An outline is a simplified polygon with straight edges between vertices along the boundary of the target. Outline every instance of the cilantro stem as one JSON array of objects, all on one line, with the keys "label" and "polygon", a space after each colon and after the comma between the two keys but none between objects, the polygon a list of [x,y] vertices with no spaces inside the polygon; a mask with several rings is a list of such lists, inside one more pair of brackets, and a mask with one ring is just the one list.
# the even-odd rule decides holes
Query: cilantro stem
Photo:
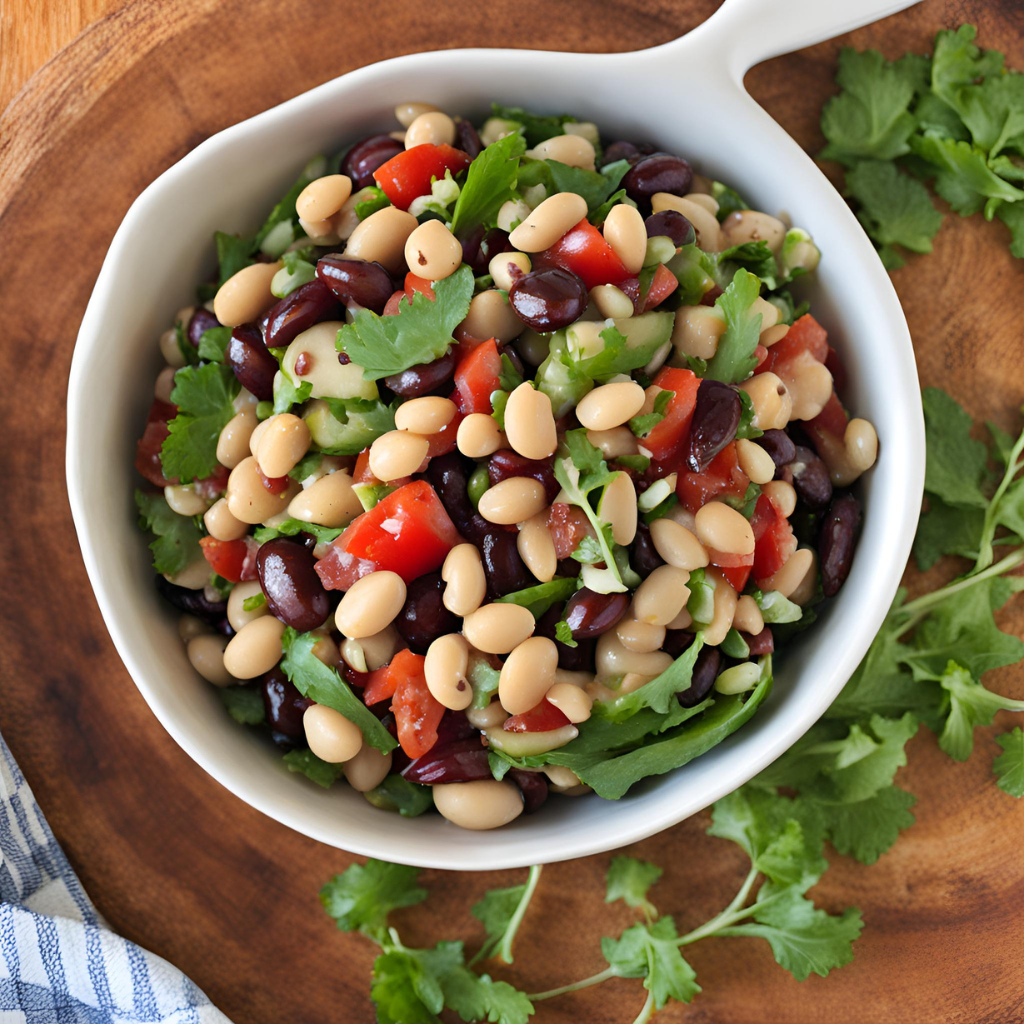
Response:
[{"label": "cilantro stem", "polygon": [[[497,958],[507,964],[513,963],[512,947],[514,940],[534,893],[542,872],[542,865],[534,865],[530,868],[524,891],[512,915],[496,953]],[[481,959],[481,955],[486,947],[483,948],[469,962],[469,966],[473,966]]]},{"label": "cilantro stem", "polygon": [[921,596],[903,606],[901,612],[909,616],[908,620],[901,628],[901,633],[908,631],[918,624],[930,611],[935,606],[941,603],[956,593],[985,580],[1004,574],[1024,563],[1024,547],[1021,547],[981,572],[975,572],[937,590]]},{"label": "cilantro stem", "polygon": [[1011,450],[1007,459],[1007,467],[1002,479],[986,509],[975,570],[981,570],[990,565],[993,559],[993,540],[997,524],[996,518],[1001,500],[1020,468],[1019,460],[1024,447],[1024,434],[1023,432]]},{"label": "cilantro stem", "polygon": [[726,908],[706,923],[683,936],[679,939],[677,944],[681,946],[687,945],[709,936],[747,916],[752,912],[752,907],[743,907],[758,877],[759,873],[757,867],[752,867],[736,896]]},{"label": "cilantro stem", "polygon": [[599,984],[618,976],[617,970],[609,966],[603,971],[574,983],[540,993],[531,994],[527,997],[533,1002],[544,1000]]},{"label": "cilantro stem", "polygon": [[635,1019],[633,1024],[646,1024],[652,1017],[654,1010],[654,993],[650,990],[639,1015]]}]

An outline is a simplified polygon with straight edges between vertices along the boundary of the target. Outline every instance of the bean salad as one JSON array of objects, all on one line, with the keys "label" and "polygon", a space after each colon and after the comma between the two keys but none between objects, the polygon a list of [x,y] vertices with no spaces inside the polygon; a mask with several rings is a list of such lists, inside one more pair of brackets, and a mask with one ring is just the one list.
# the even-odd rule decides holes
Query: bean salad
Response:
[{"label": "bean salad", "polygon": [[551,793],[619,798],[645,777],[666,773],[707,751],[749,720],[771,691],[773,651],[806,626],[849,575],[862,510],[850,487],[876,460],[878,439],[870,422],[849,416],[841,401],[844,371],[824,329],[788,286],[817,267],[820,254],[808,232],[746,205],[736,191],[647,142],[603,141],[594,123],[497,106],[480,126],[421,101],[396,106],[397,128],[359,140],[335,158],[315,157],[253,236],[215,234],[219,269],[159,340],[164,363],[136,457],[140,525],[150,533],[158,593],[177,610],[189,660],[239,722],[266,731],[290,768],[327,787],[342,779],[377,807],[410,817],[435,810],[461,828],[490,829],[537,811]]}]

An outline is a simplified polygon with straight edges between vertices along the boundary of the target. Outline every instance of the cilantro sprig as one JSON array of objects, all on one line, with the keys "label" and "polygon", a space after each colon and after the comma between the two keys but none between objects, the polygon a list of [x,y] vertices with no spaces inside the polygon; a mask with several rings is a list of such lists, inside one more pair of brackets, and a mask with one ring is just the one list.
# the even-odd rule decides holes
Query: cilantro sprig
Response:
[{"label": "cilantro sprig", "polygon": [[199,541],[203,533],[194,518],[179,515],[171,509],[162,493],[147,493],[136,489],[135,500],[139,515],[139,526],[155,535],[150,547],[154,557],[153,567],[156,572],[171,576],[185,569],[188,565],[202,557]]},{"label": "cilantro sprig", "polygon": [[888,270],[903,265],[902,250],[927,254],[943,220],[923,181],[931,181],[933,189],[962,217],[983,211],[987,220],[998,217],[1011,229],[1011,254],[1024,258],[1024,177],[1019,158],[1024,155],[1024,74],[1004,68],[1003,54],[975,45],[975,27],[969,24],[937,33],[933,56],[910,54],[890,63],[877,51],[858,52],[848,48],[840,54],[837,81],[843,90],[825,104],[820,123],[828,143],[820,155],[845,165],[847,194],[857,203],[859,219],[876,244]]},{"label": "cilantro sprig", "polygon": [[163,473],[168,480],[179,479],[184,483],[209,476],[220,466],[215,453],[221,430],[235,414],[233,401],[239,391],[238,381],[230,368],[211,361],[202,365],[182,367],[175,375],[171,399],[178,408],[178,415],[168,423],[169,433],[162,446],[160,456]]},{"label": "cilantro sprig", "polygon": [[413,366],[439,359],[454,342],[452,335],[456,327],[467,315],[474,288],[473,274],[469,265],[463,265],[454,274],[434,284],[435,300],[418,292],[410,302],[406,297],[401,300],[398,314],[391,316],[380,316],[369,310],[360,310],[352,323],[340,328],[337,347],[363,368],[364,379],[375,380],[401,372]]}]

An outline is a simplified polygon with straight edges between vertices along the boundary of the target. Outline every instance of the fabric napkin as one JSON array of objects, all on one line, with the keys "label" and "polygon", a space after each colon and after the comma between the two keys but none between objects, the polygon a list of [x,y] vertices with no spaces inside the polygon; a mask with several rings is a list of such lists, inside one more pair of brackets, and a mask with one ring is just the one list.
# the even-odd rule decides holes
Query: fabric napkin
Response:
[{"label": "fabric napkin", "polygon": [[0,736],[0,1024],[231,1024],[196,985],[170,964],[111,931],[92,904],[53,835],[7,745]]}]

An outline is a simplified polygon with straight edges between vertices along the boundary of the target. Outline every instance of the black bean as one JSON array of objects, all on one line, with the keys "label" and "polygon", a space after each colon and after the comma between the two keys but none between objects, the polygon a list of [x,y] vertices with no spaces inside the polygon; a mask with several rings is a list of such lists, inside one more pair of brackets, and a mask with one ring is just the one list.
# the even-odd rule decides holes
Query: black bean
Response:
[{"label": "black bean", "polygon": [[456,131],[454,147],[463,151],[473,160],[478,156],[484,147],[477,131],[472,123],[460,117],[455,117],[455,123]]},{"label": "black bean", "polygon": [[629,596],[623,593],[601,594],[584,587],[578,590],[569,598],[564,610],[564,618],[571,631],[573,639],[577,641],[596,638],[614,627],[624,615],[629,605]]},{"label": "black bean", "polygon": [[632,164],[641,158],[640,150],[632,143],[620,140],[612,143],[605,149],[601,161],[601,165],[605,166],[623,159],[627,160]]},{"label": "black bean", "polygon": [[694,633],[681,629],[667,629],[665,639],[662,645],[662,650],[669,654],[674,658],[678,658],[681,654],[691,646],[695,637]]},{"label": "black bean", "polygon": [[687,450],[687,463],[692,472],[703,472],[714,458],[734,439],[742,415],[742,404],[738,392],[727,384],[705,378],[700,383],[690,429]]},{"label": "black bean", "polygon": [[163,598],[179,611],[192,615],[216,628],[226,615],[226,601],[213,602],[207,599],[203,589],[193,590],[173,584],[162,575],[155,576],[157,590]]},{"label": "black bean", "polygon": [[431,642],[442,635],[458,631],[459,626],[458,619],[443,604],[444,583],[439,573],[433,573],[416,578],[408,585],[406,602],[395,621],[396,628],[412,650],[418,653],[425,653]]},{"label": "black bean", "polygon": [[312,553],[301,540],[279,537],[267,541],[259,547],[257,554],[257,569],[261,586],[271,613],[299,632],[308,632],[324,624],[330,612],[330,600],[315,569],[315,560]]},{"label": "black bean", "polygon": [[479,733],[474,736],[445,743],[439,741],[425,754],[413,760],[399,773],[410,782],[422,784],[439,784],[475,781],[492,777],[487,754]]},{"label": "black bean", "polygon": [[520,788],[524,802],[524,814],[531,814],[537,811],[543,805],[547,798],[549,789],[547,778],[540,772],[525,771],[520,769],[513,768],[508,771],[509,778]]},{"label": "black bean", "polygon": [[340,172],[351,177],[353,191],[376,184],[372,173],[390,159],[404,151],[404,145],[386,134],[377,134],[365,138],[354,144],[345,155],[340,164]]},{"label": "black bean", "polygon": [[322,256],[316,263],[317,278],[344,304],[354,303],[378,314],[382,313],[387,302],[396,289],[396,284],[387,270],[380,263],[356,259],[337,253]]},{"label": "black bean", "polygon": [[771,457],[777,468],[785,466],[794,461],[796,457],[796,445],[784,431],[776,429],[765,430],[762,436],[756,439],[756,443],[762,447]]},{"label": "black bean", "polygon": [[860,522],[861,514],[860,502],[851,494],[843,493],[835,497],[822,524],[819,545],[820,567],[823,593],[827,597],[832,597],[837,593],[848,576],[852,563],[856,532]]},{"label": "black bean", "polygon": [[654,153],[636,162],[625,175],[621,183],[630,198],[639,204],[647,203],[654,194],[663,192],[681,196],[689,193],[693,178],[693,171],[688,162],[679,157],[663,153]]},{"label": "black bean", "polygon": [[694,667],[689,688],[678,694],[679,703],[684,707],[693,707],[702,702],[711,691],[718,674],[721,663],[721,656],[717,647],[705,646],[701,650],[697,657]]},{"label": "black bean", "polygon": [[343,309],[334,293],[320,280],[313,280],[301,286],[279,301],[268,311],[266,325],[263,332],[265,343],[268,348],[284,348],[298,335],[323,320],[336,319],[343,314]]},{"label": "black bean", "polygon": [[502,449],[491,455],[487,466],[490,483],[493,486],[511,477],[528,477],[536,480],[545,487],[546,501],[551,504],[559,492],[560,486],[555,477],[553,467],[554,457],[542,460],[530,460],[510,449]]},{"label": "black bean", "polygon": [[304,739],[303,717],[304,711],[314,702],[300,694],[278,665],[262,678],[260,684],[267,722],[271,730],[274,741],[281,745],[293,746],[295,741]]},{"label": "black bean", "polygon": [[646,578],[657,568],[664,563],[654,546],[649,527],[642,522],[638,524],[636,535],[630,549],[630,564],[641,578]]},{"label": "black bean", "polygon": [[396,394],[406,398],[420,397],[436,390],[450,381],[455,372],[457,360],[454,350],[450,350],[444,355],[430,363],[418,364],[403,371],[385,378],[385,385]]},{"label": "black bean", "polygon": [[674,245],[678,247],[695,243],[695,230],[689,220],[682,214],[675,210],[665,210],[647,217],[645,221],[648,237],[665,236],[671,239]]},{"label": "black bean", "polygon": [[831,501],[833,489],[827,466],[811,449],[803,446],[797,446],[794,460],[786,468],[792,472],[792,482],[798,497],[813,511],[823,510]]},{"label": "black bean", "polygon": [[492,528],[489,531],[469,538],[480,548],[488,589],[488,593],[492,598],[501,596],[531,586],[536,582],[519,554],[517,546],[517,534],[513,531]]},{"label": "black bean", "polygon": [[225,360],[242,386],[261,401],[269,401],[273,399],[273,382],[278,369],[278,362],[267,349],[258,329],[252,324],[235,327],[225,353]]},{"label": "black bean", "polygon": [[457,452],[452,452],[430,460],[426,473],[429,481],[433,487],[446,511],[459,532],[468,537],[478,517],[468,497],[467,486],[472,463]]},{"label": "black bean", "polygon": [[221,325],[214,313],[199,305],[195,310],[186,328],[187,340],[197,349],[203,333]]},{"label": "black bean", "polygon": [[544,333],[560,330],[574,322],[583,314],[588,302],[588,292],[582,280],[574,274],[559,267],[547,267],[522,275],[513,284],[509,292],[509,301],[520,320],[537,331]]},{"label": "black bean", "polygon": [[498,228],[487,229],[481,225],[469,232],[461,241],[463,252],[463,262],[471,267],[475,276],[488,275],[490,260],[499,253],[513,251],[514,247],[510,243],[508,233]]}]

